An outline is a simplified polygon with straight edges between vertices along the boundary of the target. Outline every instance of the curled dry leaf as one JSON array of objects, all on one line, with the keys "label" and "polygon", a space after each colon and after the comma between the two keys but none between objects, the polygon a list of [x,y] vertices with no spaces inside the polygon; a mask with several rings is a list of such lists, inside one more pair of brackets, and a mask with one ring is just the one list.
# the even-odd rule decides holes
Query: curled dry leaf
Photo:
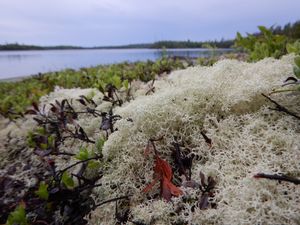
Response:
[{"label": "curled dry leaf", "polygon": [[155,184],[159,181],[160,181],[160,190],[161,195],[165,200],[170,201],[172,196],[180,196],[182,193],[182,191],[172,183],[172,177],[173,175],[171,167],[166,161],[162,159],[156,154],[155,157],[154,176],[154,180],[147,187],[143,189],[143,192],[147,192],[152,189]]}]

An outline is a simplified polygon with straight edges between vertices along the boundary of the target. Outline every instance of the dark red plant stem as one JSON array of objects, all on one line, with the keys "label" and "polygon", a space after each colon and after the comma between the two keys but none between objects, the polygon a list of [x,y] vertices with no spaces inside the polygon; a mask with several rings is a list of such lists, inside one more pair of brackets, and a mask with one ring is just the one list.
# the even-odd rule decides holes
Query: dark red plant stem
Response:
[{"label": "dark red plant stem", "polygon": [[257,178],[263,178],[268,179],[281,181],[285,181],[293,183],[297,185],[300,184],[300,179],[299,179],[285,175],[281,175],[275,174],[272,175],[270,174],[259,173],[255,175],[252,177]]}]

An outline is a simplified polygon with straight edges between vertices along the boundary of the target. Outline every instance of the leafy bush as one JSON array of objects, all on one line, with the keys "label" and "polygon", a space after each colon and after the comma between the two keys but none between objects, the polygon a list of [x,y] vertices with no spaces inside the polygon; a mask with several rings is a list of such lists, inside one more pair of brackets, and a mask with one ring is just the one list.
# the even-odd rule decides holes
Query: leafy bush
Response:
[{"label": "leafy bush", "polygon": [[298,40],[293,43],[288,43],[286,46],[287,52],[290,53],[294,53],[298,55],[300,54],[300,40]]},{"label": "leafy bush", "polygon": [[7,221],[7,225],[12,225],[17,224],[22,225],[26,225],[28,224],[25,211],[25,207],[24,204],[20,204],[13,212],[11,212],[9,216]]},{"label": "leafy bush", "polygon": [[70,88],[78,87],[83,88],[90,88],[95,86],[99,89],[102,83],[102,88],[109,84],[113,85],[117,90],[124,86],[127,90],[131,81],[136,80],[147,82],[154,79],[155,75],[159,75],[164,73],[168,73],[175,69],[184,68],[182,61],[172,58],[167,58],[163,57],[163,58],[154,62],[150,61],[145,62],[127,63],[128,62],[106,66],[100,66],[89,68],[83,68],[77,71],[70,69],[58,72],[42,74],[16,82],[0,82],[0,113],[5,117],[13,119],[22,115],[33,102],[37,102],[41,96],[45,95],[54,90],[55,86]]},{"label": "leafy bush", "polygon": [[236,48],[237,47],[241,47],[246,50],[249,54],[249,59],[252,61],[257,61],[264,58],[269,57],[279,58],[281,56],[285,54],[286,54],[286,45],[288,41],[287,37],[282,35],[274,35],[271,28],[269,29],[263,26],[258,27],[261,33],[258,35],[248,34],[247,38],[242,36],[238,31],[235,43]]}]

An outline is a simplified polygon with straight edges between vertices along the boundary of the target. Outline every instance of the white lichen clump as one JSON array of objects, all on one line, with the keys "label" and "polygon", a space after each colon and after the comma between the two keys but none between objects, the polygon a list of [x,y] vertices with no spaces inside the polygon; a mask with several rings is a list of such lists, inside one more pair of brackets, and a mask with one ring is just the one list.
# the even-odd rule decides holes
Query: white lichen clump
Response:
[{"label": "white lichen clump", "polygon": [[[146,224],[170,224],[175,221],[185,221],[190,224],[297,224],[300,220],[300,188],[294,184],[265,180],[258,180],[252,177],[258,172],[291,174],[296,177],[300,175],[300,132],[299,121],[290,116],[274,111],[269,110],[270,103],[262,97],[261,93],[269,93],[272,89],[280,86],[287,76],[293,76],[292,67],[292,56],[280,60],[266,59],[256,63],[248,63],[231,60],[222,60],[212,67],[196,67],[174,72],[166,79],[155,83],[156,91],[152,96],[140,96],[125,106],[118,108],[115,112],[123,117],[115,126],[119,129],[111,135],[104,146],[103,154],[109,162],[110,168],[102,179],[104,185],[96,191],[100,198],[130,194],[134,196],[131,205],[131,217]],[[153,178],[153,160],[144,156],[144,151],[148,138],[163,136],[163,140],[157,143],[157,148],[162,158],[172,164],[171,151],[174,136],[185,143],[188,148],[195,154],[199,156],[198,161],[194,159],[192,178],[199,181],[199,171],[212,176],[217,180],[217,189],[214,201],[218,205],[213,209],[201,210],[196,208],[192,211],[187,203],[179,214],[171,213],[182,203],[179,199],[175,199],[170,203],[163,203],[160,199],[148,201],[145,194],[140,192]],[[300,109],[299,96],[281,94],[271,96],[294,112]],[[102,210],[113,210],[113,203],[110,209],[107,205],[97,211],[94,216],[105,220],[106,224],[113,223],[113,215],[104,218],[100,216]],[[200,133],[204,129],[213,142],[213,146],[210,150]],[[149,194],[159,193],[158,184]],[[185,190],[185,194],[192,194],[193,190]],[[116,188],[110,189],[113,184]],[[133,122],[127,121],[129,117]]]},{"label": "white lichen clump", "polygon": [[[267,94],[281,85],[285,78],[293,75],[293,56],[286,56],[279,60],[268,58],[256,63],[249,63],[232,60],[219,61],[213,67],[194,67],[174,72],[169,76],[154,83],[155,93],[151,95],[141,95],[121,107],[115,108],[114,113],[123,117],[114,125],[118,130],[110,135],[103,148],[106,169],[102,181],[103,185],[95,190],[96,197],[99,201],[125,195],[131,195],[130,209],[132,221],[138,221],[148,224],[171,224],[176,221],[183,221],[187,224],[300,224],[300,187],[294,184],[253,178],[254,174],[261,172],[268,173],[282,173],[300,177],[300,131],[299,120],[280,112],[270,110],[271,103],[264,98],[261,93]],[[150,200],[146,197],[153,196],[159,192],[159,185],[154,186],[148,194],[142,193],[143,188],[153,180],[153,158],[144,156],[144,150],[149,138],[162,137],[162,141],[155,143],[161,158],[173,165],[175,160],[171,158],[172,145],[175,135],[195,156],[192,169],[192,179],[199,181],[199,172],[212,176],[217,182],[215,198],[210,200],[216,203],[216,207],[203,210],[185,203],[182,196],[167,203],[158,197]],[[91,224],[114,224],[114,203],[103,206],[94,212]],[[96,139],[101,135],[100,120],[83,117],[78,121],[92,138]],[[300,107],[299,95],[277,94],[271,97],[296,113]],[[95,96],[100,95],[96,90],[77,90],[63,97],[63,92],[52,95],[62,98],[80,93],[88,94],[93,91]],[[214,144],[211,149],[204,141],[200,131],[205,131]],[[191,188],[182,188],[184,195],[194,195],[196,191]],[[99,109],[109,109],[108,103],[104,103]],[[53,100],[51,96],[43,99],[45,102]]]}]

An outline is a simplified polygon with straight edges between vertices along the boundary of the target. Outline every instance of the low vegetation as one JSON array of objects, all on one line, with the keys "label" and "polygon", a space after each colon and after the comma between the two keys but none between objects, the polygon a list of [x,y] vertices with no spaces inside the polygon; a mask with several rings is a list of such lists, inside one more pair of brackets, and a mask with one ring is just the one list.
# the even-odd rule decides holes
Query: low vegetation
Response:
[{"label": "low vegetation", "polygon": [[76,87],[81,88],[86,88],[95,87],[103,92],[106,89],[113,86],[118,89],[122,87],[129,89],[132,81],[137,80],[147,82],[153,79],[156,75],[160,75],[164,73],[169,73],[175,69],[180,69],[184,68],[183,61],[175,58],[163,58],[155,62],[150,61],[133,63],[124,63],[107,66],[101,66],[90,68],[84,68],[77,70],[68,69],[60,72],[42,74],[16,82],[0,82],[0,114],[11,119],[21,116],[33,102],[38,102],[40,97],[49,93],[54,90],[55,86],[58,86],[66,88],[72,88]]},{"label": "low vegetation", "polygon": [[[250,63],[227,59],[219,62],[215,57],[197,62],[203,66],[185,68],[192,62],[173,58],[163,58],[155,62],[139,62],[70,70],[40,75],[18,82],[0,83],[0,111],[3,116],[11,119],[10,124],[13,128],[2,131],[1,144],[12,149],[1,152],[5,167],[0,173],[0,223],[9,225],[46,224],[128,224],[141,225],[156,224],[189,225],[196,222],[200,224],[253,224],[258,222],[288,224],[297,223],[299,208],[298,200],[299,192],[299,160],[295,156],[299,155],[299,101],[300,58],[294,54],[300,54],[300,41],[277,33],[270,29],[259,27],[261,34],[242,37],[239,33],[235,44],[245,49],[249,55],[248,61],[255,61],[270,56],[281,59],[264,59],[255,63]],[[27,124],[31,125],[26,133],[21,135],[14,131]],[[281,57],[287,53],[295,53],[290,55]]]},{"label": "low vegetation", "polygon": [[284,31],[280,32],[278,27],[276,33],[273,28],[267,28],[263,26],[258,27],[261,32],[254,34],[248,34],[247,37],[241,37],[243,36],[238,32],[235,42],[235,46],[244,49],[249,55],[249,61],[257,61],[267,57],[273,57],[277,59],[286,54],[291,53],[300,54],[300,23],[298,22],[294,24],[294,29],[290,28],[293,32],[286,31],[291,35],[283,35]]}]

